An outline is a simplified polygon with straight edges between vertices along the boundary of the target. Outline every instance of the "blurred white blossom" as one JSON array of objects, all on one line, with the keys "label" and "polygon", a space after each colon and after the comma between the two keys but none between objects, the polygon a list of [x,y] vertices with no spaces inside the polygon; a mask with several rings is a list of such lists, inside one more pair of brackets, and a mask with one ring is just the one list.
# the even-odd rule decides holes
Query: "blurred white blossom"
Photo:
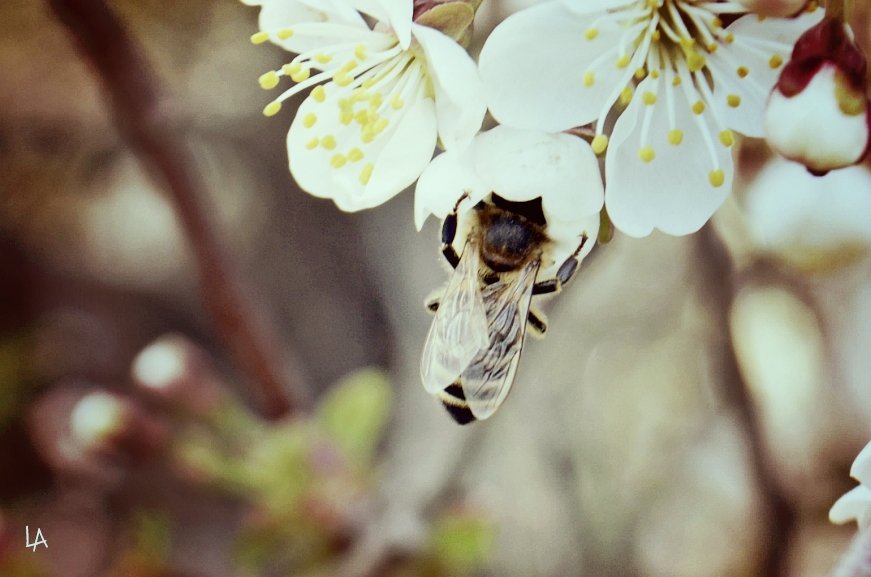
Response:
[{"label": "blurred white blossom", "polygon": [[818,177],[812,175],[800,164],[780,159],[770,161],[747,189],[745,207],[746,218],[750,234],[756,245],[764,251],[776,254],[797,268],[808,270],[828,269],[854,260],[868,254],[871,243],[871,228],[868,224],[868,216],[871,212],[871,172],[862,166],[849,167]]},{"label": "blurred white blossom", "polygon": [[840,524],[855,520],[861,529],[868,527],[871,523],[871,490],[868,486],[871,481],[871,442],[863,448],[855,460],[850,471],[851,477],[859,481],[861,484],[844,495],[834,504],[829,513],[829,517],[832,522]]},{"label": "blurred white blossom", "polygon": [[290,128],[287,142],[291,172],[301,188],[315,196],[332,199],[341,210],[354,211],[380,205],[414,182],[431,158],[438,138],[444,147],[465,146],[479,129],[486,109],[474,62],[456,41],[436,29],[414,23],[411,0],[243,0],[246,4],[261,5],[259,32],[251,37],[255,44],[269,40],[298,55],[279,69],[262,74],[259,81],[265,89],[275,88],[286,75],[296,83],[264,108],[267,117],[278,113],[282,102],[303,91],[311,90],[298,110]]},{"label": "blurred white blossom", "polygon": [[[646,236],[655,228],[679,236],[698,230],[718,208],[731,190],[733,171],[731,147],[735,139],[733,131],[761,137],[764,106],[779,69],[789,57],[795,38],[821,18],[821,9],[794,19],[764,19],[747,13],[747,8],[733,1],[551,0],[513,15],[496,28],[481,52],[480,67],[491,112],[503,125],[559,131],[595,122],[594,151],[606,154],[606,208],[616,227],[632,236]],[[609,138],[606,134],[606,119],[612,110],[621,111]]]}]

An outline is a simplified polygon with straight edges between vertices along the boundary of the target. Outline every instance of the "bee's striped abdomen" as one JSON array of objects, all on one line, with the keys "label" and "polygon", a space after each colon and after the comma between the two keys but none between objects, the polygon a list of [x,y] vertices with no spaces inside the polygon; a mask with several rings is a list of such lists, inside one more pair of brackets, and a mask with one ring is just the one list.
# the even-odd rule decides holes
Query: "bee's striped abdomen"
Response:
[{"label": "bee's striped abdomen", "polygon": [[476,420],[469,407],[464,394],[461,384],[458,382],[450,385],[443,390],[439,397],[446,410],[457,423],[464,425]]}]

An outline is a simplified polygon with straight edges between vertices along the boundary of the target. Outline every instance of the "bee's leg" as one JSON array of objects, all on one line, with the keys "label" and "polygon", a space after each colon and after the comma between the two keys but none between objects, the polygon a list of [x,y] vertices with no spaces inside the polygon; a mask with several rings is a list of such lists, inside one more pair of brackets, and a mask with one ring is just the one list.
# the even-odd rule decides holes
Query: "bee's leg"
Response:
[{"label": "bee's leg", "polygon": [[464,193],[457,201],[451,213],[446,216],[443,223],[441,236],[442,248],[442,253],[453,269],[459,265],[460,258],[453,246],[453,242],[456,236],[458,217],[458,209],[463,200],[468,199],[468,193]]},{"label": "bee's leg", "polygon": [[537,295],[553,293],[559,292],[562,288],[575,274],[579,265],[578,255],[588,240],[587,236],[583,234],[580,244],[572,255],[565,260],[559,268],[554,278],[539,282],[533,285],[532,294]]},{"label": "bee's leg", "polygon": [[532,335],[540,338],[544,337],[548,327],[546,317],[539,311],[530,308],[527,318],[528,325],[531,330]]}]

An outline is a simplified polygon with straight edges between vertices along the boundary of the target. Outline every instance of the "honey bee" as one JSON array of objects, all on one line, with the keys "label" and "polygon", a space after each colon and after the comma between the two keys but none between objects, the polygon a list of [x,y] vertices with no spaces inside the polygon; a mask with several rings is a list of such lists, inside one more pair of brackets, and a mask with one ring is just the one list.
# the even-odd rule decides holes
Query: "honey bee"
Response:
[{"label": "honey bee", "polygon": [[442,224],[442,252],[454,271],[441,297],[432,300],[426,305],[435,315],[424,346],[421,363],[421,376],[425,390],[440,400],[451,416],[460,424],[488,418],[498,409],[510,391],[522,352],[527,326],[540,336],[548,330],[544,317],[531,307],[532,296],[558,292],[574,275],[579,265],[579,255],[588,237],[581,234],[579,246],[560,266],[553,278],[538,280],[539,270],[554,263],[548,254],[553,244],[547,233],[547,225],[540,198],[524,202],[509,201],[494,193],[472,207],[471,226],[461,255],[453,247],[458,225],[458,209],[467,196],[461,197]]}]

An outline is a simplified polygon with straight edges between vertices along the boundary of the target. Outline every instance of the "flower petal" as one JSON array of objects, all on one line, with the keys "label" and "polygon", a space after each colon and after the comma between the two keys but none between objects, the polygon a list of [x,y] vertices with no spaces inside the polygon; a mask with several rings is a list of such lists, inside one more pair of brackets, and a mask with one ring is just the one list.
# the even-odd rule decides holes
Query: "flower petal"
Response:
[{"label": "flower petal", "polygon": [[418,180],[415,191],[415,225],[419,231],[431,213],[441,220],[449,214],[461,196],[465,193],[470,197],[470,205],[474,205],[490,192],[489,186],[475,173],[469,150],[447,150],[431,161]]},{"label": "flower petal", "polygon": [[851,477],[863,483],[871,483],[871,443],[868,443],[856,457],[851,467],[850,474]]},{"label": "flower petal", "polygon": [[[616,25],[613,18],[606,20],[591,40],[584,34],[594,22],[594,15],[579,15],[565,7],[561,1],[550,1],[516,13],[497,26],[486,41],[479,59],[479,67],[491,113],[502,123],[514,126],[556,132],[588,123],[599,117],[605,104],[614,99],[624,87],[620,81],[627,72],[617,67],[617,47],[624,30]],[[599,57],[603,57],[594,71],[596,78],[589,87],[585,86],[585,72]]]},{"label": "flower petal", "polygon": [[328,97],[323,103],[310,96],[301,104],[288,133],[288,149],[291,172],[300,187],[314,196],[333,199],[339,208],[346,211],[355,211],[379,205],[400,192],[418,177],[431,158],[436,140],[436,121],[433,101],[425,96],[421,85],[415,93],[408,96],[406,105],[386,116],[388,123],[374,138],[365,140],[365,131],[358,122],[342,123],[338,102],[344,93],[331,81],[324,86]]},{"label": "flower petal", "polygon": [[476,171],[494,192],[511,201],[525,201],[541,197],[548,216],[561,221],[575,221],[598,213],[603,204],[603,188],[597,160],[589,145],[580,138],[565,133],[552,133],[499,126],[477,136],[473,150]]},{"label": "flower petal", "polygon": [[583,15],[599,13],[621,7],[630,4],[632,0],[562,0],[563,4],[572,11],[577,14]]},{"label": "flower petal", "polygon": [[433,81],[438,122],[439,136],[445,148],[466,147],[480,128],[486,111],[482,84],[474,62],[465,50],[452,39],[435,29],[415,24],[411,27],[415,37],[423,49],[429,69],[428,73]]},{"label": "flower petal", "polygon": [[406,49],[410,45],[413,4],[408,0],[351,0],[350,3],[358,10],[374,18],[385,25],[389,26],[393,30],[400,42],[401,48]]},{"label": "flower petal", "polygon": [[[294,0],[288,1],[271,0],[263,2],[259,16],[259,30],[270,33],[270,41],[293,53],[301,53],[323,47],[330,44],[364,41],[371,32],[360,14],[343,3],[335,0],[328,0],[315,6],[305,0]],[[322,24],[324,26],[308,30],[304,33],[295,33],[283,39],[279,32],[293,28],[302,24]]]},{"label": "flower petal", "polygon": [[796,18],[766,18],[761,20],[755,15],[747,15],[735,21],[726,30],[734,36],[734,43],[720,46],[720,50],[707,56],[709,67],[714,77],[713,95],[715,100],[710,104],[716,107],[720,118],[731,128],[748,136],[763,137],[763,114],[769,93],[776,82],[783,64],[789,60],[793,45],[803,32],[821,20],[824,10],[818,9],[812,13],[805,13]]},{"label": "flower petal", "polygon": [[860,527],[867,525],[868,521],[869,511],[871,511],[871,490],[861,485],[856,487],[838,499],[829,512],[829,518],[832,523],[841,524],[854,520],[859,523]]},{"label": "flower petal", "polygon": [[[668,111],[656,109],[667,104],[647,105],[642,98],[635,97],[617,120],[612,134],[606,159],[606,207],[614,225],[628,235],[638,237],[647,236],[655,228],[672,235],[685,235],[700,229],[722,203],[731,190],[733,166],[730,150],[719,141],[713,120],[708,111],[700,115],[694,115],[684,90],[673,90],[675,126],[670,125]],[[656,90],[652,77],[648,77],[638,85],[637,94]],[[656,157],[646,163],[641,157],[641,147],[650,147]],[[668,136],[673,128],[682,131],[683,137],[672,144]],[[715,169],[721,170],[719,186],[712,185],[711,172]],[[650,114],[649,136],[642,140],[645,117]]]}]

